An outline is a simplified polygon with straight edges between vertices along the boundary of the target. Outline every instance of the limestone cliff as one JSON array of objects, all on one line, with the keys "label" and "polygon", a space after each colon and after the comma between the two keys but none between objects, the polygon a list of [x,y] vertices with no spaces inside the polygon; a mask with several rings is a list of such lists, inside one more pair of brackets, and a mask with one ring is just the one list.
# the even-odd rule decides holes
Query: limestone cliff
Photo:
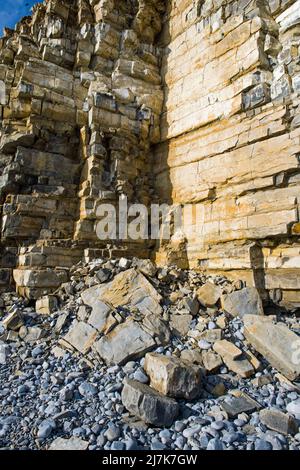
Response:
[{"label": "limestone cliff", "polygon": [[[54,289],[67,278],[68,268],[83,257],[127,255],[152,256],[160,263],[174,263],[246,279],[276,302],[300,306],[300,224],[299,219],[300,157],[300,1],[278,0],[96,0],[49,0],[36,6],[32,17],[24,18],[13,31],[6,29],[0,44],[0,163],[1,244],[0,284],[5,287],[13,277],[20,293],[34,298]],[[97,239],[95,229],[97,207],[104,202],[118,203],[119,195],[127,196],[129,201],[149,204],[155,201],[194,205],[201,219],[190,236],[152,246],[149,242],[104,244]]]},{"label": "limestone cliff", "polygon": [[[198,1],[169,1],[161,42],[164,49],[162,70],[165,98],[161,124],[161,143],[154,147],[156,192],[163,198],[182,203],[191,203],[198,207],[199,219],[192,236],[186,238],[180,257],[181,261],[185,250],[185,258],[191,266],[244,278],[261,289],[268,289],[273,300],[300,304],[300,246],[299,241],[300,127],[300,1],[235,0],[231,1],[216,0]],[[178,259],[177,242],[162,247],[157,256],[158,261]]]}]

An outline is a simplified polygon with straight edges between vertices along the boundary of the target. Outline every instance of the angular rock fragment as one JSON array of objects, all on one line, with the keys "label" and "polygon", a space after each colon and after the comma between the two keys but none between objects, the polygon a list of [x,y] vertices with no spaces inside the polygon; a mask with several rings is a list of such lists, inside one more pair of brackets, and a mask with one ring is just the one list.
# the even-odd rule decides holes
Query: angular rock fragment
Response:
[{"label": "angular rock fragment", "polygon": [[126,322],[115,327],[114,330],[102,338],[94,344],[94,349],[105,362],[108,365],[116,365],[114,364],[122,365],[132,359],[136,359],[143,356],[147,352],[155,347],[156,343],[152,336],[145,331],[142,327],[141,324],[129,318]]},{"label": "angular rock fragment", "polygon": [[83,354],[87,353],[91,347],[97,337],[98,333],[94,328],[86,323],[82,322],[74,322],[70,329],[63,339],[74,348]]},{"label": "angular rock fragment", "polygon": [[200,352],[194,349],[190,350],[182,350],[180,358],[181,356],[182,361],[189,362],[190,362],[193,364],[203,365],[203,363],[202,356]]},{"label": "angular rock fragment", "polygon": [[174,314],[170,316],[170,327],[173,334],[179,337],[185,337],[189,331],[191,322],[193,318],[191,315],[186,314],[182,314],[178,315]]},{"label": "angular rock fragment", "polygon": [[270,429],[284,435],[292,435],[297,433],[298,427],[295,419],[292,417],[276,409],[265,409],[260,411],[260,419],[262,423]]},{"label": "angular rock fragment", "polygon": [[247,378],[254,374],[255,370],[254,368],[245,355],[245,354],[234,345],[226,340],[222,340],[214,343],[213,348],[222,358],[224,362],[230,370],[234,372],[242,377]]},{"label": "angular rock fragment", "polygon": [[162,309],[160,305],[161,296],[143,274],[132,268],[119,274],[110,282],[97,289],[97,294],[99,299],[112,305],[115,307],[130,305],[137,308],[144,315],[151,313],[160,315],[162,313]]},{"label": "angular rock fragment", "polygon": [[36,301],[36,312],[41,314],[48,315],[49,315],[54,312],[57,308],[58,307],[57,298],[54,296],[47,295]]},{"label": "angular rock fragment", "polygon": [[289,330],[285,325],[280,323],[276,324],[266,318],[262,318],[255,315],[247,315],[244,319],[244,333],[246,338],[258,352],[270,362],[270,364],[284,375],[290,380],[294,380],[300,376],[300,363],[296,360],[295,347],[298,344],[299,338],[296,334]]},{"label": "angular rock fragment", "polygon": [[229,417],[234,418],[241,413],[246,412],[252,412],[260,408],[260,405],[254,400],[245,393],[243,392],[237,391],[237,396],[230,395],[225,398],[226,399],[220,403],[225,412],[226,411]]},{"label": "angular rock fragment", "polygon": [[131,413],[147,423],[161,427],[165,426],[170,427],[178,415],[179,411],[179,405],[174,399],[166,397],[147,385],[141,383],[130,379],[125,379],[122,394],[122,402],[126,409]]},{"label": "angular rock fragment", "polygon": [[92,311],[88,319],[88,323],[100,333],[104,333],[107,328],[107,323],[110,315],[113,310],[112,306],[107,303],[103,302],[100,298],[101,292],[101,286],[94,286],[82,292],[81,296],[84,304],[92,308]]},{"label": "angular rock fragment", "polygon": [[222,357],[230,357],[232,360],[240,358],[243,352],[232,343],[226,340],[219,340],[221,341],[216,341],[213,346],[213,349]]},{"label": "angular rock fragment", "polygon": [[17,310],[15,310],[8,314],[8,315],[2,322],[3,326],[8,330],[18,331],[22,326],[24,323],[23,317],[21,312]]},{"label": "angular rock fragment", "polygon": [[150,379],[150,386],[165,395],[176,398],[184,398],[188,400],[192,400],[201,394],[201,371],[199,367],[186,363],[174,356],[166,356],[154,353],[146,353],[144,368]]},{"label": "angular rock fragment", "polygon": [[238,317],[243,318],[246,314],[255,315],[264,315],[264,311],[263,309],[262,302],[257,289],[252,287],[247,287],[229,294],[223,295],[221,301],[223,310],[224,310],[228,313],[234,317]]},{"label": "angular rock fragment", "polygon": [[221,296],[221,291],[220,287],[215,285],[210,282],[208,282],[205,284],[197,290],[197,297],[201,305],[205,307],[214,307],[218,302]]},{"label": "angular rock fragment", "polygon": [[206,370],[210,373],[214,373],[218,371],[218,369],[222,366],[223,362],[219,354],[217,354],[212,351],[203,351],[202,354],[203,365]]}]

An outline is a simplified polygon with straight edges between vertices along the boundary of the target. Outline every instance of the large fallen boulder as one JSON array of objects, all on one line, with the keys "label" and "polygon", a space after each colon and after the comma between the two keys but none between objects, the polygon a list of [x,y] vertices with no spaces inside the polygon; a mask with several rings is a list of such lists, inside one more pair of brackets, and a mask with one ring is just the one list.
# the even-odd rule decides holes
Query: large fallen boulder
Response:
[{"label": "large fallen boulder", "polygon": [[119,325],[112,331],[98,341],[94,343],[93,348],[105,362],[107,365],[124,364],[130,360],[140,358],[147,352],[153,349],[157,345],[155,339],[147,332],[143,329],[141,324],[130,318],[128,318],[125,322]]},{"label": "large fallen boulder", "polygon": [[228,313],[234,317],[239,317],[241,318],[248,314],[255,315],[264,315],[263,305],[257,289],[253,287],[247,287],[242,289],[222,296],[221,301],[222,307],[224,311]]},{"label": "large fallen boulder", "polygon": [[254,315],[248,315],[244,317],[244,333],[246,338],[260,354],[266,358],[270,363],[274,367],[290,380],[296,380],[300,375],[300,364],[297,360],[296,347],[299,341],[299,336],[288,329],[288,327],[281,323],[276,324],[271,320],[266,317],[261,317]]},{"label": "large fallen boulder", "polygon": [[122,402],[126,409],[132,414],[140,418],[145,422],[156,426],[167,427],[171,426],[178,415],[179,411],[179,405],[174,399],[166,397],[150,387],[137,381],[129,379],[125,379],[122,394]]},{"label": "large fallen boulder", "polygon": [[192,400],[201,394],[201,368],[185,362],[174,356],[166,356],[155,353],[148,353],[145,358],[144,368],[150,379],[150,385],[162,394],[176,398],[184,398],[188,400]]},{"label": "large fallen boulder", "polygon": [[160,304],[161,296],[143,274],[136,269],[132,268],[117,274],[112,281],[106,284],[98,286],[93,286],[82,294],[83,301],[85,303],[93,308],[97,307],[99,301],[101,301],[116,308],[122,306],[129,305],[138,309],[144,315],[151,313],[160,315],[162,312],[162,308]]}]

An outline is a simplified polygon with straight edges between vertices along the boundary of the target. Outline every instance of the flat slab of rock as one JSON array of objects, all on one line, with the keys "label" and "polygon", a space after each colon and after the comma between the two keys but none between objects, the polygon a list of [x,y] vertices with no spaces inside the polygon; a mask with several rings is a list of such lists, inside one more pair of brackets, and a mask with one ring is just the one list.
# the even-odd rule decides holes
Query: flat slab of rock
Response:
[{"label": "flat slab of rock", "polygon": [[201,369],[197,366],[184,362],[176,357],[172,356],[166,356],[155,353],[148,353],[145,358],[144,368],[150,379],[150,386],[165,395],[176,398],[184,398],[188,400],[192,400],[201,394]]},{"label": "flat slab of rock", "polygon": [[150,387],[134,380],[129,379],[125,379],[122,394],[122,402],[126,409],[132,414],[140,418],[146,423],[161,427],[170,427],[178,415],[179,411],[179,405],[174,399],[166,397]]},{"label": "flat slab of rock", "polygon": [[293,435],[297,433],[298,427],[295,419],[292,417],[276,409],[265,409],[260,411],[260,419],[262,423],[270,429],[285,435]]},{"label": "flat slab of rock", "polygon": [[205,284],[197,290],[197,296],[198,300],[202,306],[207,307],[212,307],[216,305],[219,300],[221,296],[221,291],[220,287],[215,285],[210,282],[208,282]]},{"label": "flat slab of rock", "polygon": [[222,358],[227,357],[233,360],[238,358],[242,356],[242,351],[234,345],[234,344],[227,340],[219,340],[214,343],[213,347],[214,351],[218,353]]},{"label": "flat slab of rock", "polygon": [[84,304],[92,308],[92,311],[88,319],[88,323],[96,329],[101,333],[106,331],[109,317],[112,311],[112,306],[109,305],[101,300],[100,297],[101,287],[97,286],[94,286],[84,291],[81,295]]},{"label": "flat slab of rock", "polygon": [[223,310],[225,311],[234,317],[239,317],[241,318],[248,314],[253,315],[264,315],[263,307],[262,302],[257,289],[253,287],[247,287],[240,290],[222,296],[221,301]]},{"label": "flat slab of rock", "polygon": [[135,269],[133,268],[117,274],[112,281],[104,285],[96,286],[94,295],[104,302],[108,303],[115,307],[130,305],[137,308],[144,315],[151,313],[159,315],[162,313],[162,308],[160,304],[162,298],[156,290],[143,274]]},{"label": "flat slab of rock", "polygon": [[266,317],[260,317],[253,315],[249,315],[244,318],[244,333],[246,338],[260,354],[268,360],[270,364],[290,380],[294,380],[300,376],[300,363],[296,360],[297,356],[295,346],[299,340],[299,336],[288,329],[285,325],[280,323],[276,324]]},{"label": "flat slab of rock", "polygon": [[254,400],[246,394],[238,391],[236,396],[232,395],[228,395],[225,400],[221,402],[221,406],[227,413],[229,417],[234,418],[241,413],[246,412],[252,412],[260,408],[260,405]]},{"label": "flat slab of rock", "polygon": [[136,359],[141,357],[147,352],[154,348],[157,344],[154,338],[142,328],[141,324],[129,318],[123,323],[115,327],[113,331],[103,337],[93,345],[94,349],[105,362],[108,365],[121,365],[133,359]]},{"label": "flat slab of rock", "polygon": [[76,450],[80,451],[85,450],[88,448],[89,442],[88,442],[76,437],[71,437],[70,439],[58,438],[54,440],[51,444],[49,448],[51,451]]},{"label": "flat slab of rock", "polygon": [[87,353],[96,339],[98,332],[91,326],[84,322],[79,322],[75,321],[68,332],[63,339],[74,348],[83,354]]},{"label": "flat slab of rock", "polygon": [[170,327],[173,334],[179,337],[185,337],[187,334],[190,328],[191,322],[193,319],[192,315],[186,314],[182,314],[178,315],[174,314],[170,316]]},{"label": "flat slab of rock", "polygon": [[254,374],[255,369],[244,353],[232,343],[226,340],[221,340],[214,343],[213,348],[222,358],[227,367],[233,372],[244,378],[247,378]]}]

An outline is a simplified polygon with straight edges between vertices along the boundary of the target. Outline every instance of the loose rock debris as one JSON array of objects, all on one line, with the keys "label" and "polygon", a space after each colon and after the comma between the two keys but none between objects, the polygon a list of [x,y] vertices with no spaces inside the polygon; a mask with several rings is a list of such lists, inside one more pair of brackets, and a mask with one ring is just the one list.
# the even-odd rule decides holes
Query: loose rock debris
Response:
[{"label": "loose rock debris", "polygon": [[1,294],[0,353],[0,447],[4,449],[104,449],[108,450],[161,449],[300,449],[300,390],[299,386],[300,366],[295,359],[295,345],[299,340],[299,320],[296,312],[275,311],[265,316],[257,290],[242,283],[232,283],[222,275],[214,277],[173,267],[157,268],[148,260],[106,260],[97,259],[87,264],[79,263],[71,269],[71,279],[50,296],[44,296],[34,304],[11,293]]}]

